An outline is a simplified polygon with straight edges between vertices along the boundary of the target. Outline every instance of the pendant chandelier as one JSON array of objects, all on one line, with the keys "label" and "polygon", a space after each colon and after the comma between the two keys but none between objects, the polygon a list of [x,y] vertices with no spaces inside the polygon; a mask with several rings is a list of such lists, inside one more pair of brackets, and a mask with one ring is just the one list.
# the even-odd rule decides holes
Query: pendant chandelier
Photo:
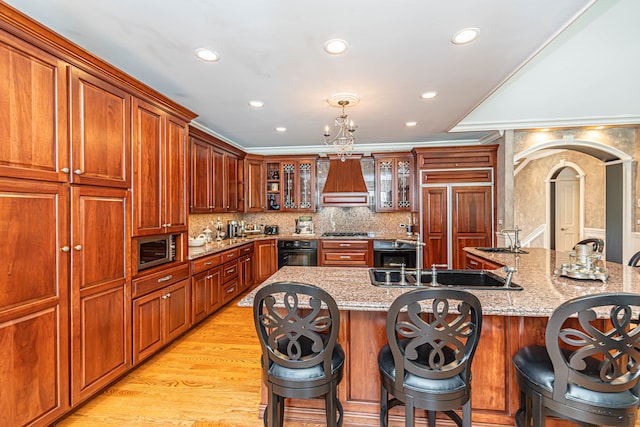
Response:
[{"label": "pendant chandelier", "polygon": [[356,94],[336,94],[326,100],[331,106],[341,107],[341,114],[334,119],[334,126],[338,128],[335,136],[331,137],[330,129],[327,124],[324,129],[324,144],[333,147],[343,163],[346,157],[351,156],[355,139],[353,134],[357,127],[345,112],[345,107],[356,105],[360,101]]}]

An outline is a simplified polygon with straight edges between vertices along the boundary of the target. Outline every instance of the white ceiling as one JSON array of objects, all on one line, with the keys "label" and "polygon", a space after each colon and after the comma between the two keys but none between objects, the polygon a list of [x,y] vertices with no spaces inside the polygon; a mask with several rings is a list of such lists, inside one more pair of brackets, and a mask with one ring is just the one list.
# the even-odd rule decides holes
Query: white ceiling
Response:
[{"label": "white ceiling", "polygon": [[638,52],[640,40],[640,28],[637,23],[640,13],[640,0],[599,0],[573,24],[457,125],[453,131],[475,131],[495,129],[542,128],[640,124],[640,56]]},{"label": "white ceiling", "polygon": [[[340,111],[326,103],[326,98],[337,92],[355,92],[362,98],[359,104],[346,111],[357,124],[356,143],[362,151],[398,150],[441,141],[478,141],[491,130],[500,129],[494,122],[512,120],[512,97],[506,104],[491,97],[486,102],[497,103],[502,115],[494,116],[480,104],[590,6],[596,0],[407,0],[403,1],[377,0],[234,0],[108,0],[8,0],[11,5],[198,114],[196,124],[244,150],[257,153],[323,152],[322,131]],[[481,36],[470,45],[456,46],[449,41],[456,31],[466,27],[479,27]],[[540,58],[553,57],[563,44],[576,43],[576,33],[595,19],[586,12],[587,24],[576,21],[574,35],[554,40],[552,53],[541,52]],[[323,43],[330,38],[343,38],[351,45],[344,55],[329,55],[323,51]],[[192,52],[199,47],[211,47],[223,57],[218,63],[201,63]],[[440,95],[432,100],[420,100],[421,92],[437,90]],[[604,4],[639,3],[635,0],[599,0]],[[615,12],[615,7],[596,5],[598,14]],[[266,102],[260,110],[247,105],[252,98]],[[519,98],[520,113],[536,117],[524,107],[527,103]],[[540,87],[528,87],[524,96],[537,95]],[[522,91],[521,85],[533,84],[519,79],[514,88]],[[456,130],[473,132],[447,132],[467,116]],[[415,128],[403,126],[406,121],[417,121]],[[277,125],[289,129],[284,133],[275,132]],[[633,16],[622,16],[629,23]],[[555,117],[562,113],[549,110]],[[614,55],[603,46],[604,53]]]}]

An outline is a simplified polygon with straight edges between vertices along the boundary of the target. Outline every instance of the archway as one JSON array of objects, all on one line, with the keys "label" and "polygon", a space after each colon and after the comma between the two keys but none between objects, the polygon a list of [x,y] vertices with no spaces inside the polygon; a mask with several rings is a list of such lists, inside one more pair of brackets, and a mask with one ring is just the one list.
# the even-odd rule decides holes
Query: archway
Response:
[{"label": "archway", "polygon": [[[621,218],[619,230],[611,236],[605,238],[606,242],[605,247],[620,244],[621,248],[621,256],[613,261],[624,263],[623,260],[629,259],[633,252],[632,241],[632,217],[631,213],[632,193],[632,157],[619,149],[593,140],[576,140],[571,134],[563,136],[563,139],[542,142],[514,155],[514,162],[520,167],[525,164],[528,157],[535,156],[535,153],[541,150],[572,150],[584,153],[600,160],[604,163],[607,170],[607,176],[612,176],[621,181],[617,185],[623,196],[620,204],[619,198],[616,207],[607,197],[606,211]],[[549,247],[549,237],[545,237],[545,247]]]}]

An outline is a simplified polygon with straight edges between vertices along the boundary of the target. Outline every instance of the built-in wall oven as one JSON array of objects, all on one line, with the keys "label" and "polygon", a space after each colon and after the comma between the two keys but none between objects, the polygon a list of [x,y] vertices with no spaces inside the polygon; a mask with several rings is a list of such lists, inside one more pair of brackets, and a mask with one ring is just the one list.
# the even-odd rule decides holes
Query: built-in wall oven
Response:
[{"label": "built-in wall oven", "polygon": [[404,263],[406,268],[416,268],[416,246],[404,243],[399,243],[397,247],[394,245],[394,241],[374,240],[373,244],[374,256],[374,267],[400,268],[400,266]]},{"label": "built-in wall oven", "polygon": [[293,266],[317,266],[317,240],[278,240],[278,269],[286,265]]}]

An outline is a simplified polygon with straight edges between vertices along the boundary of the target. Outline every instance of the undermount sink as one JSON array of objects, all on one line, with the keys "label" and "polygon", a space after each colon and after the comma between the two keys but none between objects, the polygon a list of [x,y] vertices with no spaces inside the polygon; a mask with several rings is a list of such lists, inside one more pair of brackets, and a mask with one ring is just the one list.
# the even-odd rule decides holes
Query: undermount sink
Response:
[{"label": "undermount sink", "polygon": [[[436,274],[436,280],[439,287],[452,287],[471,290],[521,290],[524,288],[512,282],[508,288],[505,284],[505,280],[491,272],[483,270],[438,270]],[[423,271],[421,275],[421,284],[417,285],[416,274],[414,270],[405,271],[404,282],[402,280],[401,271],[397,269],[377,268],[370,268],[369,273],[372,285],[380,287],[395,288],[406,288],[431,287],[432,275],[431,271]]]},{"label": "undermount sink", "polygon": [[516,251],[508,247],[476,247],[475,249],[486,252],[495,253],[512,253],[527,254],[528,252],[521,249],[516,252]]}]

